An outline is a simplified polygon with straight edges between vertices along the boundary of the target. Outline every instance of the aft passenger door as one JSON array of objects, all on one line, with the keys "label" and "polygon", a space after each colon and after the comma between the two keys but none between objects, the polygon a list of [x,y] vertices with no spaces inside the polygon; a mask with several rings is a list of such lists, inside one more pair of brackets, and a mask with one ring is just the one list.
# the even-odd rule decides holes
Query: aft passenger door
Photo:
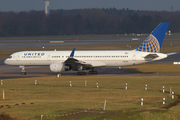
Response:
[{"label": "aft passenger door", "polygon": [[132,56],[133,61],[136,61],[136,52],[134,52]]}]

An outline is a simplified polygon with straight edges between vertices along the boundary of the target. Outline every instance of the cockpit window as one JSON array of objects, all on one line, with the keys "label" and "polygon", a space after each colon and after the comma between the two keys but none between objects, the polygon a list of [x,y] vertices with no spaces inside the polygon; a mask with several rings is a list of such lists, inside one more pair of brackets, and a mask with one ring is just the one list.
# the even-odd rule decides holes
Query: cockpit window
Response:
[{"label": "cockpit window", "polygon": [[9,59],[13,58],[11,57],[13,56],[9,56]]}]

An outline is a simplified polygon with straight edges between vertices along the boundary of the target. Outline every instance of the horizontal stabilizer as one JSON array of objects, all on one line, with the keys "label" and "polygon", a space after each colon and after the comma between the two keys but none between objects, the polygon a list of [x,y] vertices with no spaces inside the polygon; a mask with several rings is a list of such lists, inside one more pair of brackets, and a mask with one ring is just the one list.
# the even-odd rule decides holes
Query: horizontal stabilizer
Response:
[{"label": "horizontal stabilizer", "polygon": [[174,53],[166,53],[166,55],[169,55],[167,56],[177,54],[177,52],[172,52]]},{"label": "horizontal stabilizer", "polygon": [[160,56],[156,55],[158,54],[149,54],[144,57],[146,60],[152,60]]}]

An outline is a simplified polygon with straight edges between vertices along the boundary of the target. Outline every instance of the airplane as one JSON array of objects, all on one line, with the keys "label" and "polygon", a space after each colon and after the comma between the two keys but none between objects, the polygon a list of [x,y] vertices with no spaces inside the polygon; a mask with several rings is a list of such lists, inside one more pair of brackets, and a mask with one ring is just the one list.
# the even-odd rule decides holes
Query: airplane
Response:
[{"label": "airplane", "polygon": [[165,22],[164,23],[160,23],[150,35],[145,39],[141,45],[136,47],[135,50],[94,50],[90,51],[86,50],[79,51],[75,51],[75,48],[71,51],[22,51],[14,53],[7,58],[4,62],[5,64],[10,65],[17,65],[22,69],[21,71],[23,75],[26,75],[25,66],[49,66],[51,71],[53,72],[57,72],[61,73],[62,72],[71,70],[78,71],[76,75],[84,75],[86,74],[85,70],[90,70],[88,74],[97,74],[98,72],[94,70],[94,68],[99,67],[119,67],[135,65],[141,64],[154,61],[159,60],[166,58],[169,54],[160,53],[160,49],[162,45],[169,23]]}]

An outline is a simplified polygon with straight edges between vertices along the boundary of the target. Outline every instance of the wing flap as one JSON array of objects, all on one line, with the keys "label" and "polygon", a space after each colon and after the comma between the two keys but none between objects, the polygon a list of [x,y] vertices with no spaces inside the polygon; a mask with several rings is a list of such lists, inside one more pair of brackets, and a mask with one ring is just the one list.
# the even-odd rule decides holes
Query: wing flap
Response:
[{"label": "wing flap", "polygon": [[75,64],[80,64],[86,66],[96,67],[105,66],[106,64],[102,62],[98,61],[81,61],[74,58],[68,58],[65,62],[65,64],[72,64],[70,65]]},{"label": "wing flap", "polygon": [[107,65],[105,63],[98,61],[85,61],[85,62],[93,67],[101,67]]}]

